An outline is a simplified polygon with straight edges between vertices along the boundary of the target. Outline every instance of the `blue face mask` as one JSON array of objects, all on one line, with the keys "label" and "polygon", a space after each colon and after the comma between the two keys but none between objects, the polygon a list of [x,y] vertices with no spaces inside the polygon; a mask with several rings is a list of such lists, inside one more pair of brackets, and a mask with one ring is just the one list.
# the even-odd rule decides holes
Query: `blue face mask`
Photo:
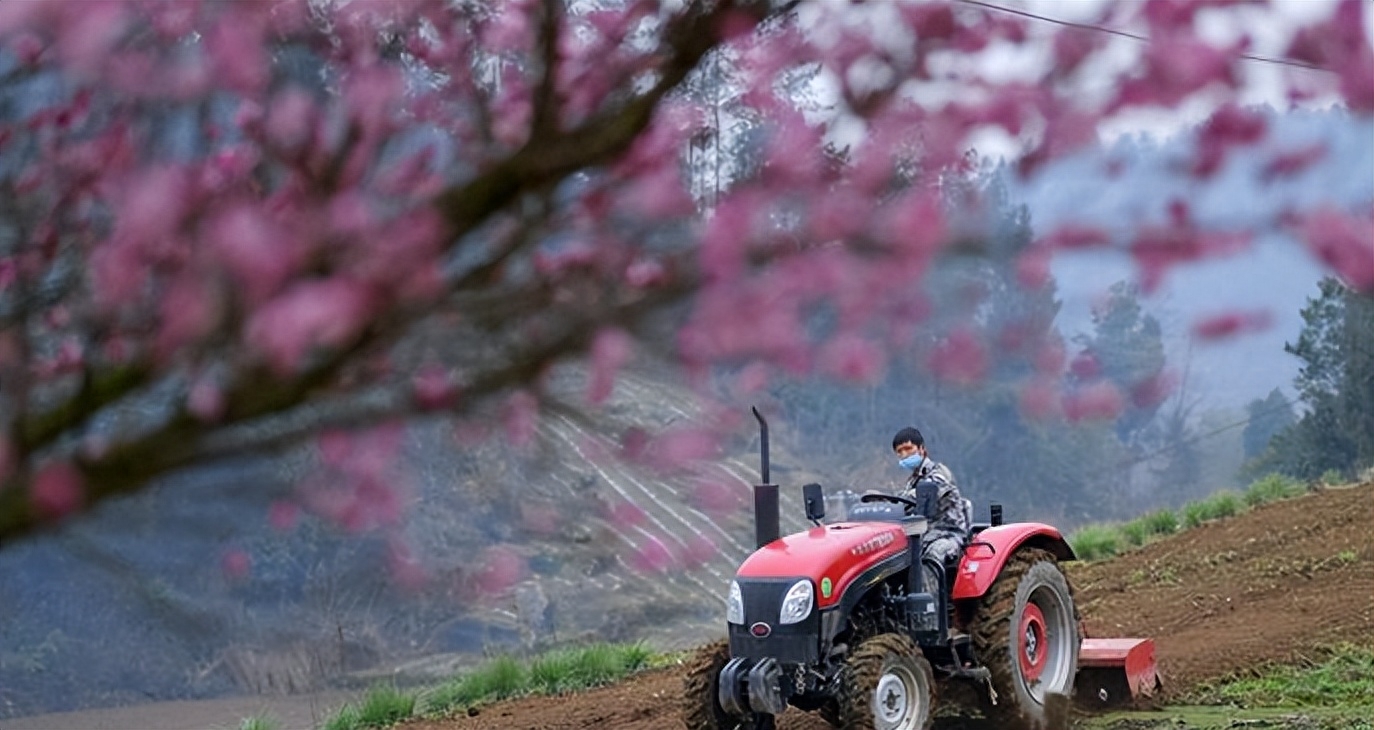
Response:
[{"label": "blue face mask", "polygon": [[918,453],[915,453],[899,460],[899,465],[902,469],[913,471],[923,464],[926,457]]}]

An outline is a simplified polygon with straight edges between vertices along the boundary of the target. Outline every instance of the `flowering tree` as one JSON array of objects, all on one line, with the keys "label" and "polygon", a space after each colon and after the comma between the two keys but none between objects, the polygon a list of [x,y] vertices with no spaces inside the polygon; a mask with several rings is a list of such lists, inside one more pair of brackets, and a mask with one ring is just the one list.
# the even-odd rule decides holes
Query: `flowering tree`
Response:
[{"label": "flowering tree", "polygon": [[[1024,176],[1092,141],[1098,125],[1141,111],[1213,103],[1191,173],[1203,179],[1265,137],[1263,118],[1242,107],[1249,37],[1212,34],[1218,20],[1245,24],[1271,11],[1248,4],[1159,1],[1104,4],[1092,24],[1061,25],[976,2],[827,3],[726,0],[693,1],[435,0],[217,2],[0,3],[0,481],[0,541],[15,537],[179,468],[232,453],[278,449],[331,429],[356,428],[427,410],[463,414],[494,397],[504,398],[510,435],[521,439],[540,401],[541,376],[555,361],[585,357],[591,366],[587,399],[595,405],[667,306],[691,304],[668,349],[692,373],[727,361],[865,379],[880,370],[885,342],[903,343],[923,308],[916,282],[942,250],[978,248],[941,206],[941,179],[967,164],[966,152],[989,134],[1014,142]],[[1341,0],[1330,15],[1294,32],[1278,58],[1291,99],[1338,98],[1356,115],[1374,114],[1374,58],[1367,35],[1369,4]],[[1048,257],[1061,248],[1116,247],[1137,261],[1146,290],[1175,265],[1246,245],[1247,230],[1206,230],[1178,200],[1167,220],[1125,231],[1066,225],[1021,254],[1020,275],[1031,287],[1044,280]],[[754,134],[753,156],[703,210],[686,190],[683,158],[717,118],[680,90],[708,56],[731,63]],[[1374,290],[1370,212],[1322,206],[1275,216],[1353,287]],[[832,98],[824,116],[802,111],[788,93],[799,72]],[[1322,154],[1303,148],[1267,160],[1262,175],[1292,174]],[[980,340],[967,338],[944,369],[989,356]],[[829,313],[826,328],[809,326],[816,311]],[[1101,29],[1135,28],[1134,39]]]}]

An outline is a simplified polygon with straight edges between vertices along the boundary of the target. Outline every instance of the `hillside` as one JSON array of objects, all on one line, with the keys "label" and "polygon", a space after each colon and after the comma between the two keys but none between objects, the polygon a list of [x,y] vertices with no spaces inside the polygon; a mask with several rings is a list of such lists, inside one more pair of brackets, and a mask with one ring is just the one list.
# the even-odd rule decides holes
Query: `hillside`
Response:
[{"label": "hillside", "polygon": [[[1166,697],[1177,697],[1208,680],[1248,671],[1266,662],[1288,662],[1315,655],[1324,647],[1340,643],[1374,644],[1374,546],[1368,526],[1374,523],[1374,482],[1353,487],[1336,488],[1262,506],[1236,517],[1210,523],[1111,560],[1068,567],[1090,636],[1135,635],[1155,637]],[[649,730],[679,727],[675,704],[681,680],[678,669],[645,673],[626,683],[575,696],[527,699],[488,706],[471,717],[408,723],[407,730],[555,730],[594,727]],[[781,730],[818,730],[830,727],[817,718],[791,711],[778,722]]]}]

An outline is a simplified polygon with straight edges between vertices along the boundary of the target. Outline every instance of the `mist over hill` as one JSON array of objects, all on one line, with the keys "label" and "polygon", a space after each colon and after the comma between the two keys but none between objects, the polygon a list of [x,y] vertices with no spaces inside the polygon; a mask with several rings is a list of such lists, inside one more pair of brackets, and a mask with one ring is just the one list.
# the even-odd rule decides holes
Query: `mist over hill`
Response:
[{"label": "mist over hill", "polygon": [[[1027,206],[1035,233],[1043,235],[1066,221],[1097,224],[1115,233],[1167,220],[1170,203],[1184,200],[1200,227],[1222,231],[1248,226],[1260,232],[1248,249],[1222,258],[1197,261],[1174,269],[1155,291],[1142,296],[1143,305],[1164,325],[1170,360],[1189,374],[1189,397],[1199,400],[1203,409],[1237,410],[1277,387],[1290,396],[1299,361],[1283,352],[1284,343],[1295,341],[1302,324],[1298,313],[1308,298],[1317,296],[1317,281],[1329,272],[1303,243],[1282,229],[1287,212],[1308,212],[1317,204],[1337,204],[1353,212],[1374,210],[1374,122],[1356,119],[1341,109],[1280,111],[1264,108],[1265,137],[1203,181],[1188,172],[1197,157],[1197,127],[1163,139],[1143,134],[1124,137],[1051,162],[1027,181],[1004,173],[1011,198]],[[1051,265],[1064,304],[1059,323],[1068,330],[1085,330],[1090,324],[1090,313],[1113,282],[1134,280],[1138,273],[1128,254],[1120,250],[1094,250],[1058,254]],[[1219,342],[1196,342],[1190,331],[1198,319],[1226,311],[1265,312],[1271,319],[1268,327]],[[1310,165],[1290,175],[1266,177],[1258,173],[1281,156],[1321,151]]]}]

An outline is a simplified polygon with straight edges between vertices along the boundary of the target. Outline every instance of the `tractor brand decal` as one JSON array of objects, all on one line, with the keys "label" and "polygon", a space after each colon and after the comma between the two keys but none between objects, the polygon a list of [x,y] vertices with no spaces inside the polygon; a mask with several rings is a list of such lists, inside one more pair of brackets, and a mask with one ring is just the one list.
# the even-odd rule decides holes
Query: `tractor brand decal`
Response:
[{"label": "tractor brand decal", "polygon": [[830,598],[833,589],[832,580],[828,577],[823,577],[820,585],[823,598]]},{"label": "tractor brand decal", "polygon": [[879,550],[893,543],[896,540],[891,532],[884,532],[871,538],[856,546],[850,550],[851,554],[855,556],[862,556]]},{"label": "tractor brand decal", "polygon": [[755,622],[749,629],[751,635],[757,638],[765,638],[771,634],[771,626],[764,622]]}]

